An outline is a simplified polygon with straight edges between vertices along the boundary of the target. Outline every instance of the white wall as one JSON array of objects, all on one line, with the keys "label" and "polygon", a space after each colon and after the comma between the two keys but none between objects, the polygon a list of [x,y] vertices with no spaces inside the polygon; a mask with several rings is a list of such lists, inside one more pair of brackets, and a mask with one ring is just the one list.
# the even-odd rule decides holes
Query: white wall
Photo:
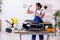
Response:
[{"label": "white wall", "polygon": [[3,0],[2,9],[2,14],[0,15],[0,19],[2,19],[2,30],[4,31],[7,26],[5,21],[6,19],[10,21],[12,21],[10,19],[11,17],[15,17],[18,18],[19,22],[19,27],[21,27],[22,23],[25,19],[33,19],[33,15],[29,14],[31,15],[27,14],[26,13],[27,8],[23,8],[23,6],[22,8],[23,4],[31,5],[32,4],[33,5],[38,2],[40,2],[42,4],[51,4],[52,6],[53,11],[52,12],[53,14],[56,9],[60,9],[60,5],[58,4],[60,4],[60,0]]},{"label": "white wall", "polygon": [[[60,4],[60,0],[3,0],[2,9],[2,13],[0,14],[0,18],[2,21],[2,31],[4,31],[7,26],[6,21],[5,23],[6,18],[7,20],[12,21],[10,19],[12,18],[10,17],[14,17],[18,18],[19,22],[19,26],[21,29],[21,26],[24,20],[27,19],[33,19],[33,15],[29,14],[31,15],[27,14],[26,13],[27,8],[23,8],[23,6],[22,8],[23,4],[31,5],[30,4],[34,5],[35,3],[40,2],[42,4],[51,4],[52,5],[52,9],[53,9],[51,14],[52,14],[56,11],[54,10],[60,9],[60,5],[58,4]],[[30,34],[28,38],[28,35],[25,36],[23,36],[23,39],[25,40],[26,38],[31,39],[31,35]],[[46,39],[46,36],[45,37]],[[37,36],[37,38],[38,38],[38,37]]]}]

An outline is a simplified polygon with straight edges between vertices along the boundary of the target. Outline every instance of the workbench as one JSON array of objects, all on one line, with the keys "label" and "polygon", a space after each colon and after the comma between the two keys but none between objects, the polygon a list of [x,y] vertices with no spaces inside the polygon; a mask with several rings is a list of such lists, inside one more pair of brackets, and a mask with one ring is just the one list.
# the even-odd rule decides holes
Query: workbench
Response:
[{"label": "workbench", "polygon": [[20,40],[22,40],[22,37],[20,36],[25,35],[34,35],[32,34],[39,35],[40,34],[47,35],[47,40],[50,40],[50,35],[48,34],[55,34],[53,33],[49,33],[45,31],[39,31],[41,32],[37,31],[26,31],[22,30],[18,31],[17,30],[12,32],[16,33],[14,34],[19,34],[20,38]]}]

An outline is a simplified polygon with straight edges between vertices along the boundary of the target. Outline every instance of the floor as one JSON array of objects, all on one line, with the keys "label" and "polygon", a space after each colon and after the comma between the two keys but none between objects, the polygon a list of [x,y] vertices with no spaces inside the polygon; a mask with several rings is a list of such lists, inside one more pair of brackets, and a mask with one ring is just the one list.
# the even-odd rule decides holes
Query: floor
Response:
[{"label": "floor", "polygon": [[[20,40],[19,35],[20,34],[8,33],[4,32],[0,32],[0,40]],[[22,35],[22,40],[31,40],[31,35]],[[51,35],[50,40],[60,40],[60,36],[54,36],[53,39]],[[46,38],[47,36],[45,34],[44,38],[45,36],[44,40],[48,40]],[[38,35],[36,39],[39,40],[38,37]]]}]

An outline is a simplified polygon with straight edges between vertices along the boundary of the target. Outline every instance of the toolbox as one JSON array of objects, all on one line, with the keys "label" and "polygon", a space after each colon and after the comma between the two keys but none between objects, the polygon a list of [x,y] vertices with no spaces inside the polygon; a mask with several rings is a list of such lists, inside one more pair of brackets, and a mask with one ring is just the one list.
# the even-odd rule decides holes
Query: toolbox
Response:
[{"label": "toolbox", "polygon": [[56,28],[46,28],[46,32],[56,32]]}]

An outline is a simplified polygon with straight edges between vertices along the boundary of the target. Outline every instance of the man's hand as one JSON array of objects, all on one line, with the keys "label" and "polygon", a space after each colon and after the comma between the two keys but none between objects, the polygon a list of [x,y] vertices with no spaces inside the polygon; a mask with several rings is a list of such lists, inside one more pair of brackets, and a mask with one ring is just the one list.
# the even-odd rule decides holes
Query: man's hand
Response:
[{"label": "man's hand", "polygon": [[28,8],[32,7],[32,5],[29,5]]},{"label": "man's hand", "polygon": [[31,8],[32,6],[31,4],[28,8],[27,12],[28,14],[32,14],[33,12],[34,11],[30,10],[30,6]]},{"label": "man's hand", "polygon": [[35,12],[35,14],[38,14],[38,12]]},{"label": "man's hand", "polygon": [[37,12],[35,12],[36,15],[41,18],[45,15],[44,13],[40,14]]}]

